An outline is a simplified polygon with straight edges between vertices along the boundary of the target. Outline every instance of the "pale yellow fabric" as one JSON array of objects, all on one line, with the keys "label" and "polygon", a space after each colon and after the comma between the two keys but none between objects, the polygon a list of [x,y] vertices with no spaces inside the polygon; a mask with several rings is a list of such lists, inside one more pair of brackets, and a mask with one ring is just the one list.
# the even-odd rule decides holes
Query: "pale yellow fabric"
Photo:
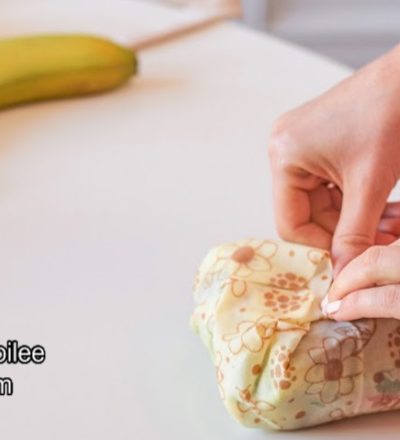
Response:
[{"label": "pale yellow fabric", "polygon": [[246,426],[266,426],[278,429],[294,429],[370,412],[389,410],[400,407],[400,321],[389,319],[367,319],[350,322],[337,322],[323,318],[319,304],[327,292],[331,282],[331,263],[328,253],[322,250],[288,243],[266,240],[245,240],[236,243],[217,246],[207,255],[197,274],[194,291],[196,306],[191,323],[209,350],[215,366],[219,391],[224,404],[231,415]]}]

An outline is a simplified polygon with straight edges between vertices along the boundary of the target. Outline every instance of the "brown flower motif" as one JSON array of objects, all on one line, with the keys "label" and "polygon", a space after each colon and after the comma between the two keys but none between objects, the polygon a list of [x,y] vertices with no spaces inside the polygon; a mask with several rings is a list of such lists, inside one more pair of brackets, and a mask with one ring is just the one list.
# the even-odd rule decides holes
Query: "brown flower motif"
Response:
[{"label": "brown flower motif", "polygon": [[316,249],[312,249],[307,252],[307,257],[313,264],[318,265],[326,258],[329,258],[329,253],[326,251],[324,251]]},{"label": "brown flower motif", "polygon": [[362,373],[362,361],[355,355],[357,347],[355,338],[346,338],[340,341],[334,337],[323,338],[323,343],[322,347],[316,347],[309,350],[308,352],[313,364],[307,371],[305,377],[306,382],[310,384],[306,392],[308,395],[318,394],[322,403],[330,403],[335,401],[341,396],[349,395],[353,391],[355,377]]},{"label": "brown flower motif", "polygon": [[245,413],[249,411],[257,415],[260,415],[265,412],[272,411],[276,408],[266,401],[262,400],[255,400],[252,395],[248,387],[239,391],[239,396],[241,400],[237,402],[237,408],[241,413]]},{"label": "brown flower motif", "polygon": [[350,322],[342,323],[342,325],[335,329],[335,332],[342,336],[351,337],[355,339],[357,343],[357,352],[360,352],[369,342],[373,336],[376,330],[376,319],[372,319],[368,318]]},{"label": "brown flower motif", "polygon": [[255,321],[242,321],[237,326],[237,330],[235,333],[224,335],[223,340],[228,342],[228,347],[233,354],[238,354],[243,349],[247,350],[254,353],[258,352],[264,347],[264,342],[272,336],[275,328],[275,320],[274,320],[267,316],[262,316]]},{"label": "brown flower motif", "polygon": [[227,288],[229,289],[231,294],[236,297],[240,297],[244,295],[247,291],[247,282],[244,280],[230,277],[222,286],[223,288]]},{"label": "brown flower motif", "polygon": [[229,267],[230,271],[234,276],[243,277],[247,277],[256,272],[263,272],[270,271],[272,266],[270,260],[275,254],[277,250],[277,244],[266,240],[257,240],[252,239],[236,244],[227,245],[221,248],[211,270],[214,273],[222,271]]},{"label": "brown flower motif", "polygon": [[288,289],[293,291],[297,291],[303,289],[307,286],[307,279],[300,275],[298,275],[292,272],[285,273],[278,273],[274,275],[274,276],[270,278],[269,283],[272,287],[275,287],[283,289]]}]

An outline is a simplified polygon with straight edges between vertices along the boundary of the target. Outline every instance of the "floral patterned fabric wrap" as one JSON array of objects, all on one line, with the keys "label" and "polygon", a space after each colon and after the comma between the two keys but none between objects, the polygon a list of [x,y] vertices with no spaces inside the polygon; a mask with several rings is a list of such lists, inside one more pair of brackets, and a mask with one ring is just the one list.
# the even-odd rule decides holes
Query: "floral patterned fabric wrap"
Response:
[{"label": "floral patterned fabric wrap", "polygon": [[278,429],[294,429],[323,423],[364,413],[388,410],[400,407],[400,321],[389,319],[367,319],[350,322],[337,322],[323,318],[319,304],[327,292],[332,280],[330,259],[328,253],[319,249],[283,242],[263,240],[248,240],[216,247],[206,257],[197,274],[194,291],[197,304],[190,323],[206,345],[214,362],[220,395],[229,413],[242,424],[252,427],[266,426]]}]

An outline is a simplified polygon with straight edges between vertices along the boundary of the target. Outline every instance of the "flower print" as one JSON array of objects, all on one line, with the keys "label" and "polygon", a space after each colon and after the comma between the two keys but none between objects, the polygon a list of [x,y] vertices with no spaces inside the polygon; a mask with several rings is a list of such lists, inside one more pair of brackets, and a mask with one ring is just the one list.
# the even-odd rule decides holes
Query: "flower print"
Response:
[{"label": "flower print", "polygon": [[244,295],[247,291],[247,282],[241,279],[234,278],[230,277],[222,286],[222,288],[228,288],[231,294],[236,297],[240,297]]},{"label": "flower print", "polygon": [[237,408],[241,413],[245,413],[249,411],[257,415],[261,415],[263,412],[275,410],[275,406],[272,405],[266,401],[262,400],[256,400],[253,398],[248,386],[246,389],[238,390],[240,399],[237,403]]},{"label": "flower print", "polygon": [[329,253],[326,251],[316,249],[312,249],[307,252],[307,257],[309,260],[311,262],[316,265],[319,265],[325,258],[329,258]]},{"label": "flower print", "polygon": [[343,410],[344,409],[338,408],[333,409],[335,410],[330,411],[329,416],[332,420],[339,420],[345,418],[346,416]]},{"label": "flower print", "polygon": [[270,271],[272,266],[270,260],[275,254],[277,250],[277,244],[266,240],[257,240],[252,239],[235,244],[226,245],[217,251],[216,259],[210,271],[214,273],[220,272],[228,268],[232,275],[239,277],[247,277],[256,272],[263,272]]},{"label": "flower print", "polygon": [[302,276],[292,272],[287,272],[285,273],[280,273],[274,274],[274,276],[270,278],[269,283],[270,286],[282,289],[288,289],[294,291],[298,291],[307,287],[307,279]]},{"label": "flower print", "polygon": [[330,403],[335,401],[341,396],[349,395],[353,391],[355,378],[362,373],[362,362],[355,354],[357,346],[355,338],[346,338],[341,341],[333,337],[324,338],[324,339],[321,347],[312,348],[308,352],[313,364],[307,371],[305,376],[305,380],[309,385],[306,393],[310,395],[318,394],[322,403]]},{"label": "flower print", "polygon": [[216,354],[216,360],[215,365],[216,371],[216,375],[218,387],[221,399],[224,400],[225,398],[225,394],[224,389],[222,384],[224,379],[224,375],[222,369],[222,364],[223,360],[222,357],[221,352],[218,351]]},{"label": "flower print", "polygon": [[268,288],[264,293],[265,307],[276,316],[283,314],[288,315],[302,309],[307,309],[310,307],[310,303],[313,299],[311,292],[307,290],[291,292],[293,291],[284,291],[272,288]]},{"label": "flower print", "polygon": [[264,342],[270,338],[274,331],[276,324],[274,320],[267,316],[262,316],[255,321],[242,321],[237,326],[237,332],[223,336],[223,340],[228,342],[228,347],[233,354],[238,354],[243,349],[247,350],[254,353],[258,352],[264,347]]},{"label": "flower print", "polygon": [[377,394],[377,395],[370,397],[368,397],[368,401],[371,403],[371,408],[373,411],[382,410],[387,410],[394,409],[398,408],[398,405],[400,405],[400,397],[396,395],[386,394]]},{"label": "flower print", "polygon": [[209,300],[214,300],[218,301],[223,292],[223,287],[225,286],[219,284],[218,274],[209,273],[205,273],[200,277],[198,274],[195,281],[195,285],[193,293],[194,299],[198,306],[206,304]]},{"label": "flower print", "polygon": [[367,318],[369,319],[362,319],[355,321],[344,323],[334,330],[338,335],[355,338],[357,345],[357,353],[364,349],[369,342],[373,336],[376,330],[376,319]]},{"label": "flower print", "polygon": [[373,376],[373,380],[375,384],[375,389],[380,394],[367,398],[372,404],[373,409],[379,408],[392,409],[396,408],[400,403],[400,374],[399,367],[387,370],[383,370],[376,372]]}]

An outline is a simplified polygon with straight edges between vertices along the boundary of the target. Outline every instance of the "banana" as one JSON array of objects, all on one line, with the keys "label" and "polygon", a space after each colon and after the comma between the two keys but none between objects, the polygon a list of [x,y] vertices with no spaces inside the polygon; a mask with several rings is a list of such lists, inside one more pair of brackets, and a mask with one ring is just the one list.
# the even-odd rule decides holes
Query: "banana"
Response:
[{"label": "banana", "polygon": [[65,34],[67,35],[45,35],[21,37],[0,40],[0,109],[28,102],[85,95],[112,89],[121,85],[137,72],[137,58],[134,52],[105,39],[87,35]]}]

